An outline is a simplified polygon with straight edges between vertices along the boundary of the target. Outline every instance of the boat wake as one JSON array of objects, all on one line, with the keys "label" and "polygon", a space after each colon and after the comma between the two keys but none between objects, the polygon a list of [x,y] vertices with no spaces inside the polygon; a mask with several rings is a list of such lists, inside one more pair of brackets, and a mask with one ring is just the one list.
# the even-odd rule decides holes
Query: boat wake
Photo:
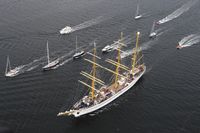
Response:
[{"label": "boat wake", "polygon": [[[154,40],[150,40],[141,44],[141,47],[140,47],[142,51],[144,50],[148,50],[149,49],[156,44],[156,43],[158,39],[156,37]],[[123,51],[121,54],[121,59],[125,58],[133,54],[134,50],[132,49],[128,49],[130,50]],[[156,36],[158,37],[165,33],[166,32],[168,31],[163,28],[161,29],[162,28],[158,29],[155,31],[157,34]]]},{"label": "boat wake", "polygon": [[188,11],[198,0],[190,0],[190,1],[183,5],[178,9],[176,10],[172,13],[166,17],[158,21],[159,24],[163,24],[172,20],[178,17],[183,14],[183,13]]},{"label": "boat wake", "polygon": [[[78,25],[72,27],[68,26],[67,26],[63,29],[61,30],[61,34],[65,34],[74,32],[75,31],[81,30],[92,26],[97,24],[105,20],[105,17],[101,16],[100,16],[96,18],[88,21],[86,21]],[[65,28],[68,27],[68,30]]]},{"label": "boat wake", "polygon": [[184,37],[179,43],[179,44],[182,48],[191,46],[200,42],[200,35],[198,34],[191,34],[191,35]]},{"label": "boat wake", "polygon": [[[60,63],[51,69],[55,69],[61,66],[62,66],[72,60],[73,60],[72,56],[75,52],[75,50],[71,50],[69,53],[68,49],[63,49],[62,51],[58,51],[52,54],[51,57],[52,55],[52,60],[56,60],[55,59],[59,60]],[[31,71],[37,68],[42,65],[45,65],[47,59],[46,58],[48,57],[44,56],[38,59],[35,59],[35,60],[27,64],[19,66],[13,69],[16,70],[16,68],[19,72],[18,71],[17,75],[27,72]],[[81,49],[87,46],[81,46],[83,47],[80,47],[77,49]]]},{"label": "boat wake", "polygon": [[91,26],[95,25],[105,20],[106,19],[102,16],[100,16],[96,18],[88,21],[83,22],[83,23],[73,27],[71,28],[75,31],[90,27]]},{"label": "boat wake", "polygon": [[[149,41],[144,43],[143,43],[140,48],[142,51],[145,50],[149,49],[150,48],[155,44],[156,44],[156,41],[152,40]],[[121,59],[125,58],[133,54],[133,52],[136,52],[132,49],[128,49],[130,50],[127,50],[121,53]]]},{"label": "boat wake", "polygon": [[[123,41],[121,42],[125,45],[123,46],[126,46],[130,44],[136,40],[132,40],[134,39],[130,36],[132,35],[128,35],[124,37],[123,36]],[[111,47],[110,52],[116,50],[118,47],[119,49],[120,44],[118,43],[119,39],[118,41],[113,41],[115,42],[109,45]]]}]

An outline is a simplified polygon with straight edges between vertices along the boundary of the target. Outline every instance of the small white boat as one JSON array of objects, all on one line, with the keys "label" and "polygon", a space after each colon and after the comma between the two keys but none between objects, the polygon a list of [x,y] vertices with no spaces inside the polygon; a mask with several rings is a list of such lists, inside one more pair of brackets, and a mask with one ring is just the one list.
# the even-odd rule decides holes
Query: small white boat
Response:
[{"label": "small white boat", "polygon": [[155,22],[153,22],[152,28],[150,33],[149,38],[155,38],[157,34],[157,32],[155,30]]},{"label": "small white boat", "polygon": [[49,50],[48,41],[47,42],[47,66],[46,64],[43,68],[44,71],[50,70],[54,67],[59,64],[59,60],[57,59],[53,61],[50,62],[49,54]]},{"label": "small white boat", "polygon": [[178,49],[182,49],[183,47],[183,45],[182,47],[179,43],[176,47]]},{"label": "small white boat", "polygon": [[143,17],[141,16],[143,15],[137,15],[136,17],[135,15],[135,20],[137,20]]},{"label": "small white boat", "polygon": [[13,77],[17,75],[18,75],[19,72],[19,68],[18,67],[14,69],[11,69],[11,64],[10,63],[9,56],[7,56],[7,62],[6,66],[5,75],[7,77]]},{"label": "small white boat", "polygon": [[105,46],[102,50],[103,53],[106,53],[112,51],[113,47],[109,45]]},{"label": "small white boat", "polygon": [[85,53],[82,49],[82,51],[78,51],[77,42],[77,35],[76,37],[76,52],[73,56],[73,59],[77,59],[82,57]]},{"label": "small white boat", "polygon": [[139,0],[138,2],[136,12],[135,16],[135,20],[137,20],[141,18],[142,18],[142,16],[139,12]]},{"label": "small white boat", "polygon": [[73,31],[72,27],[68,26],[66,26],[66,27],[60,30],[60,34],[68,34],[72,32],[73,32]]},{"label": "small white boat", "polygon": [[163,24],[159,21],[157,21],[156,24],[158,25]]}]

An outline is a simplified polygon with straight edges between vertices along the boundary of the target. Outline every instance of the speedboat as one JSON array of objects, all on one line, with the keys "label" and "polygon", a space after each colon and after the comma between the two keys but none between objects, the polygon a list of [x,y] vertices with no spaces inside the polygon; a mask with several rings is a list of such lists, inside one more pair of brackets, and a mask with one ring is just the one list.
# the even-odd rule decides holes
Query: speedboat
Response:
[{"label": "speedboat", "polygon": [[12,77],[16,76],[19,72],[19,69],[16,68],[16,69],[11,70],[6,73],[5,74],[6,77]]},{"label": "speedboat", "polygon": [[182,49],[183,48],[179,43],[176,48],[178,49]]},{"label": "speedboat", "polygon": [[110,45],[108,45],[106,46],[102,49],[103,54],[104,53],[105,53],[109,52],[113,49]]},{"label": "speedboat", "polygon": [[162,23],[159,21],[157,21],[156,24],[159,25]]},{"label": "speedboat", "polygon": [[72,27],[68,26],[66,26],[66,27],[60,30],[60,34],[67,34],[73,32],[73,31]]},{"label": "speedboat", "polygon": [[156,37],[157,33],[156,32],[152,32],[151,34],[150,32],[149,38],[153,38]]}]

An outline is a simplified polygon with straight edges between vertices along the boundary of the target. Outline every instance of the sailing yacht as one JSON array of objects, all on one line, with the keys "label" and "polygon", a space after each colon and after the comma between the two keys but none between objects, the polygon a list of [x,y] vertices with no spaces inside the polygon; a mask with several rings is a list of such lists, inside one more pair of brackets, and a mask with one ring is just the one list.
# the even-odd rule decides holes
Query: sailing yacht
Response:
[{"label": "sailing yacht", "polygon": [[155,22],[154,20],[152,27],[150,34],[149,33],[149,38],[155,38],[157,34],[157,32],[155,30]]},{"label": "sailing yacht", "polygon": [[137,20],[141,18],[142,18],[142,16],[139,12],[139,2],[141,1],[138,1],[136,12],[135,16],[135,20]]},{"label": "sailing yacht", "polygon": [[82,49],[82,51],[78,51],[77,40],[77,35],[76,37],[76,52],[73,56],[73,59],[77,59],[83,56],[85,53]]},{"label": "sailing yacht", "polygon": [[[140,32],[137,32],[136,45],[135,49],[133,49],[134,53],[133,54],[133,58],[131,59],[132,63],[132,65],[130,68],[122,64],[121,65],[120,50],[120,46],[117,50],[118,54],[117,62],[111,59],[108,59],[105,61],[117,67],[115,71],[105,67],[101,65],[96,62],[96,46],[94,47],[93,52],[93,60],[85,59],[84,60],[92,64],[92,72],[91,74],[87,72],[81,71],[81,75],[91,80],[91,85],[88,84],[80,80],[78,81],[82,84],[90,89],[90,92],[87,94],[73,105],[70,110],[58,113],[57,116],[70,116],[79,117],[84,115],[89,114],[102,108],[110,103],[119,97],[126,92],[131,88],[135,85],[138,80],[142,77],[146,70],[146,66],[142,62],[142,57],[143,57],[140,49],[138,46]],[[110,72],[115,75],[115,77],[114,82],[113,82],[109,84],[105,85],[105,82],[98,78],[96,74],[96,68],[100,68]],[[101,87],[97,87],[98,84]]]},{"label": "sailing yacht", "polygon": [[48,40],[46,46],[47,44],[46,48],[47,46],[47,66],[46,64],[43,68],[44,71],[51,70],[51,69],[59,64],[59,60],[57,59],[53,61],[50,62],[49,51],[49,49]]},{"label": "sailing yacht", "polygon": [[[112,51],[116,49],[120,46],[127,46],[125,44],[121,43],[122,40],[119,39],[118,41],[114,41],[114,43],[110,45],[106,45],[102,50],[102,53],[107,53]],[[123,34],[121,31],[121,39],[123,38]]]},{"label": "sailing yacht", "polygon": [[73,31],[72,27],[68,26],[64,27],[64,28],[60,30],[60,34],[68,34],[72,32],[73,32]]},{"label": "sailing yacht", "polygon": [[7,61],[6,65],[5,76],[8,77],[12,77],[16,76],[19,72],[19,68],[17,66],[15,69],[11,69],[11,66],[9,56],[7,56]]}]

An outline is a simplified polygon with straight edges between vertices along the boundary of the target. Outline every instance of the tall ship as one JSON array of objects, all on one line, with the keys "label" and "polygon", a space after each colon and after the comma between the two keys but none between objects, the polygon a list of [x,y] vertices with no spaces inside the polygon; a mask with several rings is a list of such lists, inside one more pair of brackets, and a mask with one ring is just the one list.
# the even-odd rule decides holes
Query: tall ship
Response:
[{"label": "tall ship", "polygon": [[[136,47],[132,50],[135,52],[133,52],[131,67],[128,67],[121,63],[120,54],[120,46],[117,50],[117,61],[115,61],[111,59],[106,59],[106,62],[115,66],[115,70],[112,70],[101,65],[96,62],[96,60],[98,56],[96,56],[96,46],[94,47],[93,52],[93,60],[85,59],[84,60],[92,64],[92,69],[91,73],[88,73],[83,71],[82,70],[80,74],[90,80],[91,80],[91,86],[87,83],[80,80],[78,81],[82,84],[90,89],[89,93],[82,98],[73,105],[70,110],[58,113],[57,116],[70,116],[79,117],[84,115],[89,114],[100,109],[104,107],[119,97],[126,92],[136,84],[138,80],[142,77],[146,70],[146,67],[142,60],[143,58],[142,52],[139,46],[138,47],[140,33],[138,32],[137,31],[136,43]],[[115,75],[113,80],[114,81],[109,84],[105,85],[105,82],[98,78],[97,76],[96,69],[97,67],[105,70]],[[96,86],[98,85],[99,87]]]}]

